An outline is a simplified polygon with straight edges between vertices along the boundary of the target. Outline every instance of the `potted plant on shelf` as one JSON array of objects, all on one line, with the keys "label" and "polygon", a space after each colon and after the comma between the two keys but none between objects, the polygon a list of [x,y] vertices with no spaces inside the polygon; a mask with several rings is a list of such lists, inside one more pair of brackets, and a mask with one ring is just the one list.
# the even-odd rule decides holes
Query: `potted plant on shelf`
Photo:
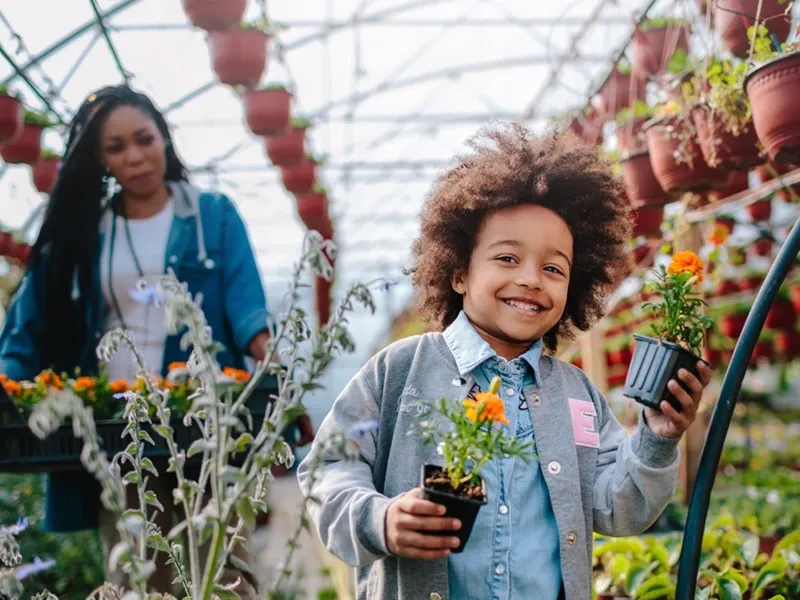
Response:
[{"label": "potted plant on shelf", "polygon": [[684,95],[695,104],[691,112],[703,157],[709,166],[729,170],[747,170],[765,161],[758,148],[758,140],[752,121],[752,112],[749,100],[743,90],[746,63],[741,60],[722,59],[711,56],[704,73],[696,76],[684,86]]},{"label": "potted plant on shelf", "polygon": [[487,502],[486,487],[480,473],[485,464],[496,458],[518,456],[527,461],[535,455],[530,442],[521,442],[514,436],[507,435],[501,427],[509,423],[505,415],[504,401],[498,396],[502,381],[500,377],[494,377],[487,392],[480,392],[458,404],[443,398],[437,404],[429,405],[429,413],[435,412],[449,422],[446,431],[442,431],[441,420],[433,417],[422,419],[411,434],[420,436],[424,443],[435,445],[443,459],[444,465],[424,464],[421,468],[421,488],[426,499],[446,506],[446,516],[461,520],[461,527],[456,533],[443,531],[442,535],[456,535],[462,543],[452,552],[461,552],[468,540],[480,507]]},{"label": "potted plant on shelf", "polygon": [[682,19],[662,18],[654,18],[644,20],[636,26],[632,43],[633,61],[634,69],[639,76],[652,76],[661,73],[669,60],[677,50],[689,51],[689,35],[690,29],[688,21]]},{"label": "potted plant on shelf", "polygon": [[271,84],[259,89],[247,89],[243,95],[246,121],[250,130],[256,135],[269,136],[278,134],[286,130],[290,123],[292,95],[283,84]]},{"label": "potted plant on shelf", "polygon": [[324,158],[311,155],[307,155],[304,161],[297,165],[284,167],[281,168],[281,174],[282,182],[286,190],[294,194],[304,194],[312,190],[316,182],[316,167],[324,163]]},{"label": "potted plant on shelf", "polygon": [[266,148],[267,154],[273,165],[281,167],[292,166],[302,163],[305,157],[305,140],[307,131],[311,126],[311,120],[303,118],[291,118],[289,128],[277,135],[266,137]]},{"label": "potted plant on shelf", "polygon": [[646,138],[643,133],[643,125],[654,116],[653,108],[645,102],[637,99],[634,103],[621,109],[616,115],[615,120],[615,126],[618,144],[620,152],[624,154],[638,151],[647,148]]},{"label": "potted plant on shelf", "polygon": [[44,149],[40,157],[33,166],[32,171],[32,180],[35,187],[40,193],[48,193],[52,190],[57,178],[61,162],[61,155]]},{"label": "potted plant on shelf", "polygon": [[720,36],[726,49],[735,55],[741,57],[747,57],[750,45],[749,29],[755,24],[757,12],[760,6],[759,22],[767,24],[771,34],[782,43],[788,38],[791,27],[791,15],[788,9],[792,3],[788,0],[717,0],[714,4],[714,23],[715,29]]},{"label": "potted plant on shelf", "polygon": [[0,155],[8,164],[33,164],[39,159],[41,151],[41,137],[43,130],[54,125],[54,124],[46,115],[29,110],[25,110],[23,130],[19,137],[12,142],[0,147]]},{"label": "potted plant on shelf", "polygon": [[227,85],[251,88],[256,86],[266,70],[268,40],[273,30],[267,19],[253,23],[244,23],[237,27],[210,31],[208,37],[209,50],[213,68],[220,82]]},{"label": "potted plant on shelf", "polygon": [[653,170],[649,151],[645,150],[627,154],[620,160],[620,164],[627,194],[634,206],[658,206],[666,204],[670,199],[663,189]]},{"label": "potted plant on shelf", "polygon": [[183,10],[193,26],[209,31],[232,28],[241,23],[247,8],[247,0],[182,0]]},{"label": "potted plant on shelf", "polygon": [[675,253],[668,267],[663,265],[651,270],[654,276],[647,284],[647,288],[661,298],[643,304],[642,309],[654,318],[650,325],[653,337],[635,334],[636,343],[623,394],[658,411],[662,401],[668,401],[676,410],[680,411],[680,405],[666,386],[670,379],[677,379],[678,370],[684,368],[696,375],[696,365],[709,329],[713,323],[712,319],[701,313],[706,304],[694,287],[702,281],[704,265],[697,255],[689,251]]},{"label": "potted plant on shelf", "polygon": [[753,58],[759,65],[746,74],[744,82],[746,92],[752,106],[754,124],[759,139],[766,149],[771,159],[779,163],[800,164],[800,113],[797,109],[795,98],[800,97],[800,44],[796,43],[777,49],[773,47],[769,31],[766,26],[760,24],[754,33],[750,28],[750,35],[753,40]]},{"label": "potted plant on shelf", "polygon": [[20,99],[17,95],[12,93],[4,86],[0,86],[0,144],[5,144],[14,142],[22,133],[24,122],[24,108]]}]

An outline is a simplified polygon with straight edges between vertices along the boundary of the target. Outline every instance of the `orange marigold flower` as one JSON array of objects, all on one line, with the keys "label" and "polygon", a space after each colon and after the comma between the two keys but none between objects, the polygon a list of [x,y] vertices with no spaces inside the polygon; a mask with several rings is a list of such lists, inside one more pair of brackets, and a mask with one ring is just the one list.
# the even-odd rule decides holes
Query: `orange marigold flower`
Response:
[{"label": "orange marigold flower", "polygon": [[36,376],[35,380],[37,383],[41,383],[46,386],[53,387],[57,389],[63,389],[64,385],[64,381],[58,375],[51,371],[45,371]]},{"label": "orange marigold flower", "polygon": [[694,252],[688,251],[682,251],[675,254],[667,270],[669,274],[676,275],[680,273],[686,272],[691,274],[697,278],[697,282],[703,281],[703,262]]},{"label": "orange marigold flower", "polygon": [[478,393],[475,400],[469,399],[464,400],[463,404],[467,418],[472,421],[489,422],[501,423],[505,425],[510,424],[505,415],[505,407],[503,401],[497,395],[490,393]]},{"label": "orange marigold flower", "polygon": [[709,242],[716,246],[722,246],[728,238],[730,234],[730,230],[723,225],[716,225],[714,229],[709,237]]},{"label": "orange marigold flower", "polygon": [[6,378],[2,383],[3,387],[8,394],[12,396],[18,397],[22,395],[22,386],[15,381]]},{"label": "orange marigold flower", "polygon": [[96,380],[91,377],[80,377],[75,380],[73,385],[73,389],[77,392],[85,392],[90,391],[94,389],[96,385]]},{"label": "orange marigold flower", "polygon": [[124,380],[116,380],[109,383],[109,388],[113,394],[122,393],[128,391],[128,382]]},{"label": "orange marigold flower", "polygon": [[247,371],[230,367],[224,367],[223,370],[223,374],[236,380],[237,382],[244,383],[248,382],[250,380],[251,376]]},{"label": "orange marigold flower", "polygon": [[183,369],[187,368],[187,363],[183,362],[173,362],[168,365],[168,372],[179,369]]}]

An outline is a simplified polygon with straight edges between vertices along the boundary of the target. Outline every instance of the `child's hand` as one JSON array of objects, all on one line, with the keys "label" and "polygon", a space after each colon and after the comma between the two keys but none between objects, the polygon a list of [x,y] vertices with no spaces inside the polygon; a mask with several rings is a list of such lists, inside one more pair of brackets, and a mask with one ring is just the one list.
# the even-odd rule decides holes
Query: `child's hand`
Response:
[{"label": "child's hand", "polygon": [[388,549],[393,555],[409,558],[432,560],[448,557],[451,548],[457,548],[460,542],[458,538],[426,534],[427,531],[454,531],[459,529],[461,525],[458,519],[444,518],[445,506],[423,499],[421,489],[415,488],[399,498],[389,506],[386,517],[386,536]]},{"label": "child's hand", "polygon": [[688,387],[691,391],[691,395],[674,379],[669,381],[668,388],[679,402],[682,408],[681,412],[676,411],[668,402],[662,401],[660,405],[661,413],[645,406],[645,417],[650,428],[654,433],[667,438],[679,438],[689,427],[695,419],[699,403],[702,397],[702,392],[711,380],[711,369],[703,361],[698,361],[697,368],[700,380],[684,368],[679,371],[678,376]]}]

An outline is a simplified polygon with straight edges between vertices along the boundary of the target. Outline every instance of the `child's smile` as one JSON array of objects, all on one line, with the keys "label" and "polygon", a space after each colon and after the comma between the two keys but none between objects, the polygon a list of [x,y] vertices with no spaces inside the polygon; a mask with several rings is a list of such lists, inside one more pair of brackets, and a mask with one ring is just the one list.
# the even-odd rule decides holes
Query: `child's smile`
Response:
[{"label": "child's smile", "polygon": [[532,204],[503,209],[491,214],[483,222],[471,256],[467,274],[454,277],[453,288],[464,297],[464,310],[475,327],[499,355],[512,359],[525,352],[532,342],[540,338],[558,323],[564,311],[568,294],[573,248],[572,234],[566,224],[554,211]]}]

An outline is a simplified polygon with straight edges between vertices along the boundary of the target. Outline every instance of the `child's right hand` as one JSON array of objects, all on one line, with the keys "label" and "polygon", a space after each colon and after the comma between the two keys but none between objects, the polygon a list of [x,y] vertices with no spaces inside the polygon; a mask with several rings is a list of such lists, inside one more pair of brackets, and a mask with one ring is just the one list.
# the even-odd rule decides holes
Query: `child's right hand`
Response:
[{"label": "child's right hand", "polygon": [[386,517],[386,536],[388,549],[393,555],[409,558],[432,560],[444,558],[450,554],[450,550],[459,546],[459,538],[424,533],[431,531],[455,531],[461,528],[460,520],[444,517],[445,506],[423,499],[421,488],[416,488],[403,495],[389,506]]}]

